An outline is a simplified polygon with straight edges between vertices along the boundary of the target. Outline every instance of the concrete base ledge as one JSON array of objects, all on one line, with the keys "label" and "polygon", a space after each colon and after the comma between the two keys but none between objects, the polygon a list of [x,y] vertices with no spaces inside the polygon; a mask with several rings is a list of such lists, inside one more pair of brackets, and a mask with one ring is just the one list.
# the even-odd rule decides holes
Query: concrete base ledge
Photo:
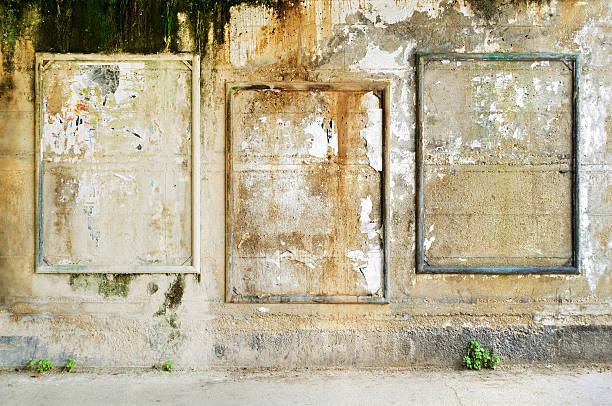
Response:
[{"label": "concrete base ledge", "polygon": [[[123,324],[123,328],[106,330],[103,344],[95,348],[90,342],[62,340],[62,336],[55,334],[47,336],[20,333],[0,335],[0,367],[23,366],[31,358],[48,358],[59,366],[69,357],[76,358],[80,367],[149,367],[171,359],[177,368],[189,369],[230,368],[358,368],[434,366],[439,367],[459,367],[468,340],[476,339],[484,346],[494,349],[502,358],[502,364],[540,363],[545,364],[588,363],[612,363],[612,325],[539,326],[535,327],[517,326],[494,328],[486,326],[430,328],[412,328],[379,331],[345,330],[251,331],[221,332],[204,328],[199,331],[184,332],[177,338],[152,326],[140,329]],[[81,331],[81,338],[95,332]]]},{"label": "concrete base ledge", "polygon": [[244,334],[235,333],[226,335],[214,345],[215,356],[214,365],[231,366],[287,367],[301,365],[310,365],[314,367],[371,367],[388,366],[403,367],[416,364],[438,366],[448,366],[459,365],[469,341],[475,339],[485,346],[495,350],[505,363],[531,363],[612,362],[612,326],[606,325],[548,326],[535,327],[513,326],[504,328],[478,327],[414,328],[395,331],[321,331],[267,332]]}]

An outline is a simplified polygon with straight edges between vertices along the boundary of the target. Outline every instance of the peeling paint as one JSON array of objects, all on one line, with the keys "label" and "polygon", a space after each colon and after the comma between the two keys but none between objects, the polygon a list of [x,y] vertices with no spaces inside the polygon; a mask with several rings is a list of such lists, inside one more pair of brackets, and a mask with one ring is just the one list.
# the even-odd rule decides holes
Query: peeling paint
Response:
[{"label": "peeling paint", "polygon": [[352,65],[351,64],[351,69],[367,69],[377,71],[383,71],[391,69],[406,69],[402,62],[397,61],[398,57],[403,54],[403,48],[401,47],[392,52],[383,51],[376,45],[368,44],[366,54],[363,59]]},{"label": "peeling paint", "polygon": [[326,124],[323,117],[317,117],[304,127],[304,132],[312,137],[310,140],[309,154],[316,157],[323,158],[327,156],[329,150],[336,155],[338,154],[338,135],[332,120],[329,121],[329,128],[326,128]]},{"label": "peeling paint", "polygon": [[362,106],[366,109],[368,118],[368,123],[360,132],[360,136],[366,141],[367,155],[370,166],[378,171],[382,171],[382,135],[380,130],[382,127],[382,111],[379,100],[371,91],[362,98]]}]

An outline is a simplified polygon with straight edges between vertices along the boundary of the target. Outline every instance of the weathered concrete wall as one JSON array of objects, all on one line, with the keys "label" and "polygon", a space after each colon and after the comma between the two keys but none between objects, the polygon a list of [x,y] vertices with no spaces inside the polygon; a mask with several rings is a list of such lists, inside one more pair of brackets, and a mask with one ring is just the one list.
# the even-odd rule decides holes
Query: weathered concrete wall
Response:
[{"label": "weathered concrete wall", "polygon": [[[175,38],[158,37],[138,24],[135,33],[111,36],[114,42],[96,46],[90,34],[75,31],[72,41],[59,32],[42,37],[35,31],[48,11],[46,7],[29,9],[20,16],[25,25],[14,42],[2,42],[0,88],[0,365],[19,365],[31,357],[59,360],[71,356],[86,365],[148,366],[170,358],[181,367],[368,366],[458,363],[463,346],[473,336],[494,347],[507,362],[612,361],[612,201],[611,82],[612,6],[606,1],[318,1],[273,8],[244,5],[233,7],[221,34],[214,23],[207,41],[188,10],[176,15]],[[201,51],[201,275],[35,275],[34,118],[34,51],[94,52],[114,49],[131,52]],[[581,88],[581,275],[436,275],[415,273],[415,135],[416,111],[415,52],[538,52],[581,53],[583,60]],[[226,303],[226,255],[226,83],[293,82],[364,82],[370,80],[390,83],[389,131],[388,258],[388,304],[260,304]],[[282,223],[294,233],[286,267],[266,268],[248,274],[248,266],[237,268],[244,292],[270,294],[367,294],[369,284],[350,257],[313,275],[320,259],[309,257],[320,240],[322,258],[337,258],[332,249],[366,252],[369,246],[379,247],[383,240],[363,238],[361,200],[370,195],[373,211],[380,206],[380,171],[368,159],[367,141],[359,134],[367,125],[368,101],[347,100],[369,95],[337,96],[318,94],[338,129],[321,127],[338,145],[309,153],[321,131],[308,134],[308,126],[318,118],[315,106],[264,97],[255,92],[242,100],[245,106],[231,122],[262,143],[235,144],[235,157],[243,169],[258,169],[263,180],[245,178],[235,194],[248,210],[237,213],[244,233],[278,236],[287,231],[274,228]],[[470,248],[473,257],[512,258],[513,245],[522,258],[544,257],[545,264],[568,255],[567,225],[568,187],[563,157],[531,165],[523,177],[502,169],[474,179],[459,170],[444,175],[457,142],[456,159],[497,151],[495,141],[511,141],[504,152],[515,150],[533,160],[546,147],[561,156],[568,147],[565,96],[569,86],[562,83],[554,95],[534,88],[523,109],[515,96],[505,108],[487,110],[509,123],[524,122],[527,135],[521,140],[494,120],[479,127],[499,136],[475,148],[474,139],[456,136],[472,132],[480,117],[454,100],[462,95],[495,94],[493,86],[476,89],[475,75],[458,78],[462,70],[433,69],[448,86],[426,101],[443,108],[429,118],[436,128],[430,196],[453,220],[460,212],[456,205],[465,204],[465,210],[489,209],[499,219],[489,223],[481,215],[470,228],[455,229],[451,220],[436,220],[434,229],[425,228],[433,257],[462,259],[454,250]],[[353,189],[330,188],[334,178],[316,165],[340,163],[340,144],[346,140],[359,155],[346,155],[372,174],[362,182],[348,170],[346,179]],[[262,239],[240,246],[247,258],[270,254],[272,263],[281,261],[281,240]],[[511,93],[538,79],[543,82],[565,77],[559,72],[523,67]],[[248,106],[263,108],[270,124],[292,122],[287,138],[278,128],[254,127],[261,117],[249,114]],[[549,117],[561,117],[549,132],[533,113],[543,106]],[[279,159],[299,161],[302,168],[284,176]],[[508,192],[509,199],[492,206],[491,189]],[[338,229],[362,239],[352,244],[330,232]],[[484,164],[506,165],[515,163],[512,153],[504,163],[497,154]],[[507,214],[520,218],[524,212],[537,221],[498,220]],[[278,207],[270,207],[281,190],[281,199],[293,193],[296,200],[281,200]],[[338,103],[359,118],[344,120]],[[319,185],[318,195],[305,193],[301,186]],[[337,123],[354,125],[344,137]],[[265,228],[276,214],[284,220]],[[378,230],[376,211],[368,215]],[[509,202],[521,211],[507,211]],[[295,106],[305,106],[303,111],[288,111]],[[56,239],[66,238],[59,229]]]}]

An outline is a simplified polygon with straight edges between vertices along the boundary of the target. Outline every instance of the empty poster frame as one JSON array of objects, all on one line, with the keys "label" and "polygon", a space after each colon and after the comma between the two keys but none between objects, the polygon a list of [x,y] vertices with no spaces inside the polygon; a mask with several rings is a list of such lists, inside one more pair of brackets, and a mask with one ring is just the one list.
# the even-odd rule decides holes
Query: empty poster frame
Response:
[{"label": "empty poster frame", "polygon": [[[239,83],[226,83],[226,92],[225,96],[226,108],[226,151],[225,162],[226,184],[225,244],[226,250],[226,284],[225,301],[229,303],[357,303],[384,304],[388,303],[389,219],[389,132],[390,86],[388,82],[335,82],[327,83],[305,82],[261,82]],[[234,237],[233,226],[234,222],[233,213],[234,205],[232,155],[233,146],[232,121],[232,101],[233,93],[240,90],[322,91],[330,92],[357,91],[369,90],[382,94],[383,122],[382,146],[381,201],[381,207],[383,230],[382,296],[346,296],[278,295],[261,297],[257,296],[237,295],[233,292],[232,274]]]},{"label": "empty poster frame", "polygon": [[[579,108],[581,63],[580,55],[574,54],[530,53],[525,54],[515,53],[477,53],[471,54],[449,53],[416,53],[417,96],[416,163],[416,273],[446,274],[580,274],[580,241],[579,237],[580,229],[579,215],[580,155],[580,112]],[[424,152],[423,148],[424,126],[424,77],[427,66],[432,61],[552,61],[562,62],[572,72],[572,89],[571,93],[572,101],[572,168],[573,172],[571,190],[572,255],[564,266],[439,266],[432,263],[426,258],[424,251],[424,222],[425,218],[424,183]]]},{"label": "empty poster frame", "polygon": [[[139,274],[168,273],[200,273],[200,91],[200,55],[184,54],[167,54],[151,55],[117,54],[110,55],[96,54],[67,54],[37,53],[35,61],[35,81],[36,111],[35,118],[36,138],[35,149],[36,171],[35,175],[36,197],[36,273],[43,273]],[[184,63],[191,71],[191,200],[191,255],[184,265],[80,265],[76,264],[62,265],[51,264],[44,257],[43,222],[43,168],[44,164],[42,153],[42,118],[44,98],[41,94],[42,90],[42,72],[55,61],[88,62],[106,62],[110,63],[148,61],[178,61]]]}]

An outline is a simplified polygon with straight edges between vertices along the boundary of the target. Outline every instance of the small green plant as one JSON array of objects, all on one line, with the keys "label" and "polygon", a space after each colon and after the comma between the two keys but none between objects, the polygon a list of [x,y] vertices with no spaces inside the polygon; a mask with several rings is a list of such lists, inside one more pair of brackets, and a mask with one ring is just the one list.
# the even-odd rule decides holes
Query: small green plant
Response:
[{"label": "small green plant", "polygon": [[173,363],[169,359],[164,365],[164,369],[169,372],[172,372],[174,367]]},{"label": "small green plant", "polygon": [[33,371],[37,370],[36,369],[37,361],[33,359],[30,359],[28,363],[26,365],[26,370]]},{"label": "small green plant", "polygon": [[48,371],[54,368],[54,364],[48,360],[46,359],[42,359],[38,361],[37,371],[39,372],[43,372]]},{"label": "small green plant", "polygon": [[66,371],[71,372],[72,372],[75,367],[76,363],[75,359],[71,358],[68,358],[66,362],[65,369]]},{"label": "small green plant", "polygon": [[488,347],[483,348],[478,341],[472,340],[468,343],[467,350],[467,355],[464,356],[462,364],[466,369],[480,370],[483,368],[488,368],[493,369],[500,363],[500,357],[493,350],[489,353]]},{"label": "small green plant", "polygon": [[54,368],[54,364],[50,361],[47,359],[42,359],[38,360],[30,359],[28,363],[26,365],[26,369],[30,371],[36,371],[40,373],[48,371],[53,369]]},{"label": "small green plant", "polygon": [[54,364],[47,359],[41,359],[37,361],[33,359],[30,359],[28,363],[26,365],[26,369],[30,371],[36,371],[40,373],[48,371],[54,368]]}]

